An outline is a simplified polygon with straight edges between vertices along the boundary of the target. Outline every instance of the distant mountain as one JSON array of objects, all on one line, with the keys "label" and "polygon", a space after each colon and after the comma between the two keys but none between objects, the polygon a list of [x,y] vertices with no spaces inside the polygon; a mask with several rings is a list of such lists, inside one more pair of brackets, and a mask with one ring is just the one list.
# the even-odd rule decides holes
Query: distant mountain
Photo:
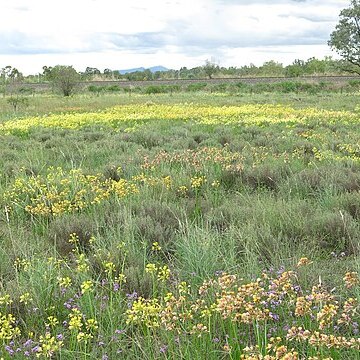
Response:
[{"label": "distant mountain", "polygon": [[[120,70],[118,70],[119,73],[123,75],[123,74],[136,72],[139,71],[143,71],[147,69],[143,67],[138,67],[140,68],[135,68]],[[152,73],[154,73],[158,71],[168,71],[169,69],[163,66],[155,66],[148,68]]]},{"label": "distant mountain", "polygon": [[158,71],[163,72],[161,71],[166,71],[171,70],[165,67],[160,65],[161,66],[154,66],[149,68],[152,73],[153,71],[153,73]]}]

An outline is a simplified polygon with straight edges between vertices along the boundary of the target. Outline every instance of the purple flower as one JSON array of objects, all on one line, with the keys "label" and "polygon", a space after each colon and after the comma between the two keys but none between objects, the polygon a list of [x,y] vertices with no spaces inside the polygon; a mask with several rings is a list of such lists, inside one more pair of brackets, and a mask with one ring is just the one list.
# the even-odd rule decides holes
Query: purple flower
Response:
[{"label": "purple flower", "polygon": [[27,339],[29,340],[25,340],[27,341],[23,343],[23,347],[30,347],[33,343],[34,342],[30,339]]},{"label": "purple flower", "polygon": [[99,347],[101,347],[105,345],[106,344],[102,341],[99,341],[98,344]]},{"label": "purple flower", "polygon": [[13,355],[14,354],[14,350],[8,345],[7,346],[6,344],[5,349],[9,354],[9,355]]},{"label": "purple flower", "polygon": [[285,325],[283,328],[283,330],[287,332],[290,328],[290,326],[289,325]]},{"label": "purple flower", "polygon": [[272,300],[270,300],[271,305],[272,307],[276,307],[280,305],[282,303],[280,301]]},{"label": "purple flower", "polygon": [[130,300],[134,300],[138,298],[138,295],[136,291],[134,291],[134,292],[130,294],[128,293],[127,292],[126,297]]},{"label": "purple flower", "polygon": [[115,292],[119,291],[120,287],[121,286],[117,283],[114,283],[113,285],[113,289]]},{"label": "purple flower", "polygon": [[219,343],[220,341],[220,339],[216,337],[211,340],[215,343]]},{"label": "purple flower", "polygon": [[63,296],[67,291],[67,289],[63,287],[61,288],[60,289],[60,294]]},{"label": "purple flower", "polygon": [[35,352],[39,352],[41,348],[39,347],[41,346],[37,345],[30,350],[34,353]]},{"label": "purple flower", "polygon": [[279,319],[279,315],[275,314],[271,312],[269,314],[272,319],[276,321],[280,320]]},{"label": "purple flower", "polygon": [[126,330],[122,329],[121,330],[117,329],[116,329],[115,332],[115,334],[120,334],[118,335],[123,334],[127,331]]},{"label": "purple flower", "polygon": [[102,360],[108,360],[109,358],[107,354],[105,354],[102,356]]},{"label": "purple flower", "polygon": [[29,357],[30,356],[30,352],[29,351],[25,351],[24,354],[25,357]]},{"label": "purple flower", "polygon": [[62,341],[64,338],[63,334],[59,334],[56,336],[57,340]]},{"label": "purple flower", "polygon": [[72,308],[72,304],[74,301],[74,299],[72,298],[68,299],[64,304],[64,305],[67,309],[71,309]]},{"label": "purple flower", "polygon": [[275,327],[270,327],[268,331],[267,337],[270,338],[272,337],[275,332],[276,334],[277,328]]},{"label": "purple flower", "polygon": [[159,349],[160,353],[164,354],[165,353],[166,353],[168,346],[167,345],[163,345],[160,347],[160,351]]}]

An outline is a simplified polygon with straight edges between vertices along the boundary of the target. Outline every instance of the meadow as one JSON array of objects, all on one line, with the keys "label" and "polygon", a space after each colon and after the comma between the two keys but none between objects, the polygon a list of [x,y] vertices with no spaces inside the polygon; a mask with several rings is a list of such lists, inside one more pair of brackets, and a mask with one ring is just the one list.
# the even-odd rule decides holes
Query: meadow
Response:
[{"label": "meadow", "polygon": [[330,359],[359,359],[360,281],[360,132],[359,93],[320,93],[316,94],[280,93],[238,94],[231,93],[181,92],[151,95],[122,93],[98,96],[79,94],[69,98],[43,94],[30,97],[28,106],[15,112],[3,97],[0,101],[0,359],[46,358],[65,359]]}]

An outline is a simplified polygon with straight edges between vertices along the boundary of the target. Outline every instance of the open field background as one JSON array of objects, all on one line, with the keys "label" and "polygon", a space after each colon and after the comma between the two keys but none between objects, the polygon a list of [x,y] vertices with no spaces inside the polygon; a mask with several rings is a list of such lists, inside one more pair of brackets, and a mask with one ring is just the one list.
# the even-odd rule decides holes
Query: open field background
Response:
[{"label": "open field background", "polygon": [[137,359],[203,359],[205,354],[210,359],[280,359],[359,359],[359,330],[360,148],[359,94],[355,91],[346,93],[321,91],[315,94],[288,92],[240,94],[217,92],[185,92],[150,95],[121,93],[96,96],[87,94],[66,98],[49,95],[34,95],[27,106],[14,112],[6,98],[0,98],[0,280],[0,354],[5,359],[48,357],[63,359]]}]

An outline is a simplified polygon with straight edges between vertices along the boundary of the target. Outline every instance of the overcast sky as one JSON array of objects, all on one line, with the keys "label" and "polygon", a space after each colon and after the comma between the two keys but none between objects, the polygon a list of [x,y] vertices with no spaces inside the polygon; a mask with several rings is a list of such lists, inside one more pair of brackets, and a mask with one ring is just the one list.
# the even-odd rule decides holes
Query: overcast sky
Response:
[{"label": "overcast sky", "polygon": [[0,0],[0,68],[7,65],[13,65],[26,74],[40,72],[43,65],[53,66],[57,64],[72,65],[78,70],[82,71],[88,66],[100,68],[123,69],[142,66],[148,67],[156,65],[177,69],[183,66],[191,67],[203,65],[206,59],[211,59],[223,66],[239,66],[252,63],[258,65],[272,59],[289,65],[296,58],[307,59],[313,56],[321,58],[327,55],[333,55],[327,45],[327,41],[338,20],[340,10],[348,6],[351,0],[60,0]]}]

